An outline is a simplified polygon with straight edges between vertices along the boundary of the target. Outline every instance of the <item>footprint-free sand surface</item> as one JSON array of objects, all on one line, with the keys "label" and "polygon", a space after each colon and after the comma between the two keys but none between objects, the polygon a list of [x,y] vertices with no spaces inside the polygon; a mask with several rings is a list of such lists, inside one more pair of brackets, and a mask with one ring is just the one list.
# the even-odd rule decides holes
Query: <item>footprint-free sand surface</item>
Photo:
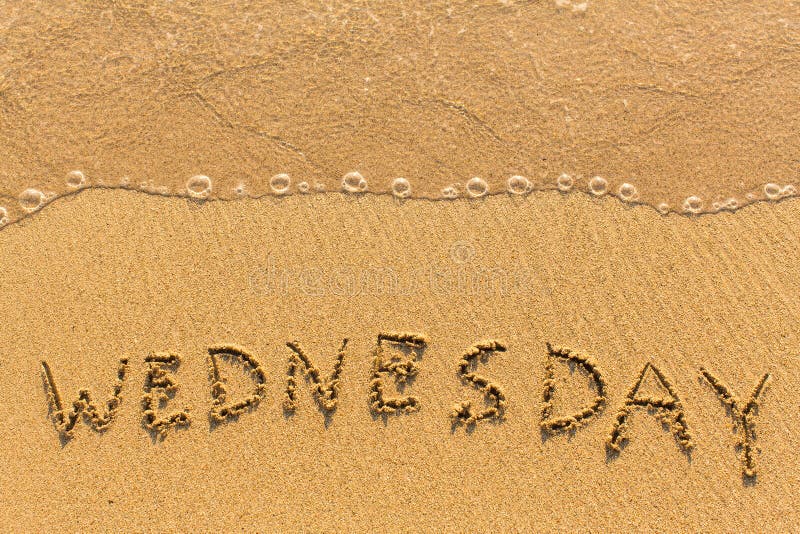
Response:
[{"label": "footprint-free sand surface", "polygon": [[[798,415],[800,286],[797,200],[757,204],[736,212],[695,217],[661,216],[652,209],[581,194],[537,193],[525,198],[503,197],[445,202],[334,194],[253,200],[200,202],[127,191],[88,191],[60,199],[39,213],[0,232],[0,403],[4,408],[0,486],[3,523],[14,530],[373,530],[620,530],[789,531],[799,522],[794,495],[800,476]],[[67,417],[81,387],[89,390],[102,426],[122,357],[128,361],[111,421],[103,433],[91,429],[92,418],[80,416],[70,438],[60,435],[43,361],[47,364]],[[376,414],[371,405],[378,334],[415,334],[426,340],[420,347],[380,342],[382,400],[415,398],[417,412]],[[293,413],[285,410],[287,374],[293,354],[294,340],[317,371],[322,390],[318,404],[297,357]],[[550,389],[549,421],[579,413],[602,396],[604,402],[575,429],[548,433],[541,429],[543,392]],[[459,367],[464,354],[494,395],[484,395]],[[700,368],[726,385],[736,398],[729,411]],[[233,419],[223,413],[255,392],[261,401]],[[164,392],[170,400],[147,416],[141,399]],[[252,359],[215,353],[212,366],[208,349],[235,344]],[[348,339],[335,391],[329,381],[344,339]],[[492,415],[466,426],[466,417],[500,406],[503,418]],[[558,346],[588,358],[590,367],[557,355]],[[628,438],[617,453],[606,444],[615,430]],[[748,439],[731,423],[746,411]],[[158,425],[181,411],[189,416],[172,427]],[[744,476],[745,440],[755,476]],[[414,367],[417,372],[401,391],[398,377]],[[223,381],[228,397],[219,399],[218,381]],[[666,426],[651,411],[663,408]]]},{"label": "footprint-free sand surface", "polygon": [[79,169],[91,184],[117,185],[171,193],[185,192],[191,176],[204,174],[214,180],[213,196],[229,198],[272,193],[270,178],[283,172],[292,178],[290,193],[306,187],[339,191],[344,174],[359,172],[370,191],[389,191],[396,177],[408,179],[413,197],[468,196],[467,181],[478,176],[493,193],[504,191],[510,175],[523,175],[534,189],[555,189],[563,173],[575,189],[605,192],[673,211],[714,211],[795,193],[798,187],[800,92],[800,5],[784,1],[503,0],[398,2],[340,1],[195,3],[190,1],[81,3],[58,0],[44,6],[34,2],[6,2],[0,9],[0,203],[14,220],[38,200],[27,188],[58,195],[68,189],[68,173]]},{"label": "footprint-free sand surface", "polygon": [[0,470],[0,522],[9,531],[346,531],[699,531],[708,532],[793,531],[800,522],[796,495],[800,477],[800,201],[797,197],[800,155],[800,3],[777,0],[561,0],[224,2],[56,2],[0,2]]}]

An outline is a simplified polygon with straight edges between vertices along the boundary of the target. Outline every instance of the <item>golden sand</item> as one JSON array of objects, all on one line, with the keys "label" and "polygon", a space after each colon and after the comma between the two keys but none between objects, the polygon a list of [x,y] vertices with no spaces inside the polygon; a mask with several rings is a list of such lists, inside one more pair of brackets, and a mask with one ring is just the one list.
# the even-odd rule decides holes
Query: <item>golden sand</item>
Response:
[{"label": "golden sand", "polygon": [[675,211],[713,211],[794,193],[798,185],[800,5],[782,0],[744,1],[518,0],[459,2],[227,2],[54,2],[7,2],[0,6],[0,203],[14,220],[41,201],[38,194],[60,194],[82,182],[71,172],[80,171],[88,183],[187,193],[196,174],[213,178],[213,196],[225,197],[341,189],[350,172],[349,188],[387,192],[399,176],[409,181],[411,196],[435,198],[505,192],[511,176],[521,176],[528,182],[512,182],[511,188],[555,189],[561,176],[576,189],[610,194]]},{"label": "golden sand", "polygon": [[[791,530],[799,521],[794,494],[800,480],[798,403],[800,290],[797,200],[754,205],[737,212],[694,217],[668,216],[613,200],[541,191],[523,199],[506,197],[440,202],[331,194],[255,200],[201,202],[126,191],[84,191],[0,232],[0,350],[3,463],[0,479],[3,524],[15,530],[391,530]],[[69,438],[65,426],[81,387],[96,409],[79,415]]]},{"label": "golden sand", "polygon": [[800,261],[798,179],[800,115],[800,3],[783,1],[485,0],[470,2],[242,2],[78,1],[0,3],[0,398],[5,424],[0,427],[0,522],[13,531],[790,531],[800,522],[795,496],[800,480]]}]

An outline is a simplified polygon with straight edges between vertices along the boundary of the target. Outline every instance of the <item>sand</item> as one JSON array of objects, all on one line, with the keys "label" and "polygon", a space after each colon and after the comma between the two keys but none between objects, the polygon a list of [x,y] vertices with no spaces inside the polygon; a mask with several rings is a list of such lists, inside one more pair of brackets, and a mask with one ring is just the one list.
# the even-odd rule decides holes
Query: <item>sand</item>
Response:
[{"label": "sand", "polygon": [[90,3],[59,0],[42,5],[34,2],[6,2],[0,9],[0,154],[0,202],[14,220],[39,201],[26,190],[60,194],[68,189],[69,172],[80,170],[90,183],[185,193],[190,177],[203,174],[214,179],[213,195],[227,198],[272,194],[271,177],[288,173],[293,193],[303,186],[339,191],[346,173],[359,172],[370,191],[390,191],[395,177],[408,179],[412,196],[434,198],[483,192],[483,185],[466,189],[473,176],[484,180],[490,192],[505,191],[510,176],[523,175],[534,189],[555,189],[563,173],[576,189],[587,191],[594,176],[602,177],[594,189],[673,211],[715,211],[789,193],[798,185],[800,88],[796,65],[800,58],[800,5],[780,0],[746,1],[517,0],[465,2],[229,2],[218,6],[187,1]]},{"label": "sand", "polygon": [[798,172],[800,3],[779,1],[485,0],[473,2],[73,2],[0,3],[0,398],[5,424],[0,427],[0,521],[11,531],[708,531],[792,531],[800,521],[795,496],[800,479],[800,305]]},{"label": "sand", "polygon": [[[788,531],[799,521],[793,492],[800,481],[798,415],[798,275],[797,200],[756,204],[737,212],[694,217],[662,216],[651,209],[582,194],[536,193],[523,199],[507,197],[439,202],[335,194],[254,200],[201,202],[128,191],[96,190],[62,198],[29,219],[0,231],[0,294],[3,427],[2,522],[18,530],[372,530],[759,530]],[[380,374],[386,397],[416,397],[417,412],[374,414],[369,404],[378,334],[394,332],[424,335],[422,354],[400,356],[419,372],[401,393],[392,374]],[[66,406],[86,387],[101,406],[111,396],[121,357],[129,360],[116,414],[105,432],[90,430],[88,418],[78,421],[71,439],[62,440],[51,417],[41,362],[46,360]],[[614,455],[605,444],[637,378],[648,363],[662,374],[675,399],[650,370],[635,397],[678,402],[693,448],[689,450],[645,408],[631,408],[625,447]],[[745,477],[727,409],[699,370],[703,367],[731,388],[742,408],[764,374],[770,375],[755,415],[755,478]],[[573,432],[542,433],[542,397],[549,372],[553,379],[551,417],[567,416],[592,403],[599,392],[584,369],[548,355],[548,342],[588,357],[603,379],[604,406]],[[452,423],[453,406],[470,400],[474,414],[497,405],[460,374],[459,363],[472,346],[487,341],[502,342],[506,351],[488,352],[475,370],[503,392],[504,420],[487,417],[471,427]],[[176,386],[157,418],[187,410],[191,423],[150,431],[142,405],[154,353],[177,353],[180,365],[161,368]],[[240,357],[214,357],[232,403],[260,390],[260,403],[234,420],[210,416],[218,400],[209,377],[209,348],[233,344],[248,352],[264,375],[248,375]],[[321,376],[320,405],[315,402],[311,383],[297,375],[294,413],[284,412],[292,340],[298,342]],[[346,337],[338,387],[324,390]],[[320,407],[334,388],[337,409],[331,413]]]}]

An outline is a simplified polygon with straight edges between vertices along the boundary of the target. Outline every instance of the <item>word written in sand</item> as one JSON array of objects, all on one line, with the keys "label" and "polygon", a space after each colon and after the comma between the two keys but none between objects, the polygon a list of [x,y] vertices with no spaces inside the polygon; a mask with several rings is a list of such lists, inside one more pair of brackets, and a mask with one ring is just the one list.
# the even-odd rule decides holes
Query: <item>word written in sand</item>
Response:
[{"label": "word written in sand", "polygon": [[[555,347],[548,343],[546,347],[539,427],[544,436],[576,431],[600,415],[608,404],[608,385],[599,364],[591,357],[567,348]],[[403,332],[384,332],[377,336],[367,398],[367,408],[376,417],[414,413],[422,407],[421,398],[404,393],[420,372],[421,357],[429,342],[423,334]],[[606,442],[607,451],[612,457],[620,454],[631,439],[629,422],[639,408],[654,415],[672,435],[680,451],[689,454],[694,443],[685,411],[678,393],[669,378],[651,362],[646,362],[614,414]],[[242,347],[226,344],[209,347],[207,357],[212,402],[208,415],[212,424],[228,423],[255,409],[267,394],[265,369],[254,355]],[[453,431],[459,426],[472,428],[483,422],[502,423],[508,401],[503,388],[496,381],[477,372],[478,365],[509,350],[504,341],[489,339],[474,344],[464,351],[453,365],[457,378],[465,388],[478,390],[484,397],[480,408],[468,400],[456,401],[450,414]],[[179,388],[174,376],[182,361],[180,355],[169,352],[157,352],[144,357],[147,368],[141,405],[144,428],[162,439],[170,429],[190,427],[192,408],[167,409]],[[112,423],[123,400],[122,392],[127,378],[128,359],[121,359],[111,394],[101,408],[87,388],[79,389],[77,398],[68,407],[64,402],[49,364],[42,361],[42,372],[53,422],[62,440],[72,439],[75,427],[82,417],[94,431],[105,431]],[[336,354],[331,373],[325,376],[299,341],[286,342],[288,357],[283,410],[288,417],[297,410],[298,374],[303,374],[319,409],[327,419],[332,417],[339,403],[343,374],[348,353],[348,342],[345,338]],[[756,414],[770,375],[763,374],[746,401],[742,401],[723,381],[706,368],[701,368],[699,374],[727,409],[737,440],[735,447],[741,462],[743,478],[752,480],[756,475]],[[580,370],[588,379],[595,396],[586,406],[571,414],[555,415],[554,397],[558,386],[555,377],[557,364]],[[254,383],[250,394],[235,399],[230,398],[222,362],[241,367]],[[645,395],[642,387],[648,377],[661,393]]]}]

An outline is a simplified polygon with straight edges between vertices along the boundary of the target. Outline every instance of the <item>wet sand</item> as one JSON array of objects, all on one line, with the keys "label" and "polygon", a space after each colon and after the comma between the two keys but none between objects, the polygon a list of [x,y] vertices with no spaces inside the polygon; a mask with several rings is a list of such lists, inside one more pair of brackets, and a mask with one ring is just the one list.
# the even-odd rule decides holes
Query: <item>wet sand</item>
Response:
[{"label": "wet sand", "polygon": [[786,186],[798,187],[798,147],[800,6],[776,0],[738,2],[576,0],[374,3],[367,2],[237,3],[201,7],[192,2],[80,4],[60,0],[46,4],[10,2],[0,8],[3,51],[0,55],[0,154],[0,203],[14,220],[25,213],[19,199],[28,188],[57,195],[69,189],[67,174],[81,170],[91,184],[120,185],[183,194],[192,175],[208,175],[214,182],[214,197],[271,194],[270,178],[284,172],[292,178],[291,193],[307,187],[339,191],[345,174],[359,171],[371,192],[388,192],[395,177],[407,178],[416,197],[468,196],[467,181],[479,176],[493,193],[505,191],[509,176],[526,176],[533,189],[554,189],[561,174],[569,175],[575,188],[586,191],[595,175],[605,180],[605,191],[681,213],[689,197],[691,210],[714,211],[781,194]]}]

